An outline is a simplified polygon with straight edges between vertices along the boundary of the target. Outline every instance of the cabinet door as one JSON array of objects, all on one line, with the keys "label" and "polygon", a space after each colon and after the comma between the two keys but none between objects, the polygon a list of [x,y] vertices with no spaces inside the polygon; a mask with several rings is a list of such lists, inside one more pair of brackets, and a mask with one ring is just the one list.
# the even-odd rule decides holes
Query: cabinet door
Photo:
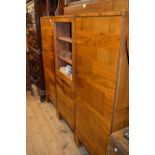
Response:
[{"label": "cabinet door", "polygon": [[57,91],[57,109],[59,113],[63,116],[73,130],[74,130],[74,112],[75,110],[74,111],[75,107],[74,100],[73,96],[74,92],[71,92],[68,88],[63,86],[64,85],[59,82],[58,81],[56,85]]},{"label": "cabinet door", "polygon": [[119,55],[120,41],[122,22],[122,16],[97,16],[95,17],[80,17],[76,18],[76,134],[88,149],[92,155],[104,155],[106,151],[107,143],[111,127],[112,116],[114,97],[116,84],[117,71],[118,57]]}]

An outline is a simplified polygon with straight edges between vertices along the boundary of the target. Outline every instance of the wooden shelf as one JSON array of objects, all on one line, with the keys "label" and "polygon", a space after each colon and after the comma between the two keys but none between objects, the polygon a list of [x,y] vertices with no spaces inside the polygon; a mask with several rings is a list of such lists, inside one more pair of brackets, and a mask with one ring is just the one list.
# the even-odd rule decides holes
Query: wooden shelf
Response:
[{"label": "wooden shelf", "polygon": [[71,65],[72,65],[72,61],[71,58],[60,56],[58,56],[58,58],[66,62]]},{"label": "wooden shelf", "polygon": [[57,39],[63,41],[67,42],[72,43],[72,38],[68,37],[57,37]]},{"label": "wooden shelf", "polygon": [[63,72],[59,70],[58,71],[59,73],[64,76],[71,81],[72,80],[72,76],[70,76]]}]

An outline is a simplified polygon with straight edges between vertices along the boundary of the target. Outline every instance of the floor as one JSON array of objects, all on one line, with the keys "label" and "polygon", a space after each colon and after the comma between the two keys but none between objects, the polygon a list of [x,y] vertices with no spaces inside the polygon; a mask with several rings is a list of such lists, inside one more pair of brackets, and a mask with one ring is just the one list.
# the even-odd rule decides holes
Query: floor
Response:
[{"label": "floor", "polygon": [[58,120],[56,113],[55,107],[50,103],[44,102],[45,103],[40,103],[38,95],[34,94],[34,96],[33,97],[29,91],[28,91],[26,95],[27,99],[26,114],[27,112],[26,121],[26,133],[27,131],[26,138],[26,148],[27,152],[26,155],[89,155],[86,150],[82,147],[78,148],[75,144],[73,138],[73,133],[65,122],[64,120]]}]

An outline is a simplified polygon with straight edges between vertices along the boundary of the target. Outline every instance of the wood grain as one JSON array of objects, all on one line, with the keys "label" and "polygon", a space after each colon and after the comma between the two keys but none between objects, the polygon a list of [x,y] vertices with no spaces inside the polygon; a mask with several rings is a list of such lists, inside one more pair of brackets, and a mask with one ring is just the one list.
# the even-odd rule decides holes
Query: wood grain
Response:
[{"label": "wood grain", "polygon": [[[122,15],[117,15],[108,14],[104,15],[78,16],[76,19],[76,134],[75,136],[85,145],[92,155],[102,155],[106,154],[106,148],[108,143],[108,139],[110,135],[114,117],[115,127],[122,127],[126,125],[128,121],[128,113],[124,112],[125,113],[119,112],[114,116],[115,111],[114,107],[115,101],[116,92],[120,90],[117,89],[117,81],[120,81],[121,85],[124,85],[121,82],[120,75],[118,78],[118,72],[120,68],[119,64],[120,58],[120,54],[121,44],[123,32],[122,25],[124,26],[124,20]],[[125,102],[129,99],[127,99],[125,97],[123,105],[120,109],[121,111],[123,106],[129,104]],[[124,63],[122,63],[122,67],[126,67]],[[121,91],[123,92],[123,89],[128,87],[124,86]],[[125,39],[123,36],[123,42]]]},{"label": "wood grain", "polygon": [[112,9],[113,7],[112,11],[129,11],[129,0],[112,0]]}]

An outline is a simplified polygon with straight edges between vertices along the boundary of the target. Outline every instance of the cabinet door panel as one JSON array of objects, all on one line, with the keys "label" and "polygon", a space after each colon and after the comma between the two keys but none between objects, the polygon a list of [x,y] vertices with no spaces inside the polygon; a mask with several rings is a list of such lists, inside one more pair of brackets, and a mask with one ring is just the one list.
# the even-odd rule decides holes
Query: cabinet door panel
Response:
[{"label": "cabinet door panel", "polygon": [[56,88],[57,86],[57,108],[58,110],[68,123],[73,130],[74,128],[74,119],[75,107],[73,98],[71,97],[72,95],[72,93],[68,91],[66,87],[64,87],[58,83],[57,82]]},{"label": "cabinet door panel", "polygon": [[106,147],[108,139],[110,132],[112,119],[113,105],[116,84],[117,72],[117,68],[119,52],[122,16],[101,16],[95,17],[80,17],[76,18],[76,121],[77,135],[84,137],[85,141],[85,145],[89,147],[88,150],[91,150],[92,155],[104,155],[106,151]]}]

